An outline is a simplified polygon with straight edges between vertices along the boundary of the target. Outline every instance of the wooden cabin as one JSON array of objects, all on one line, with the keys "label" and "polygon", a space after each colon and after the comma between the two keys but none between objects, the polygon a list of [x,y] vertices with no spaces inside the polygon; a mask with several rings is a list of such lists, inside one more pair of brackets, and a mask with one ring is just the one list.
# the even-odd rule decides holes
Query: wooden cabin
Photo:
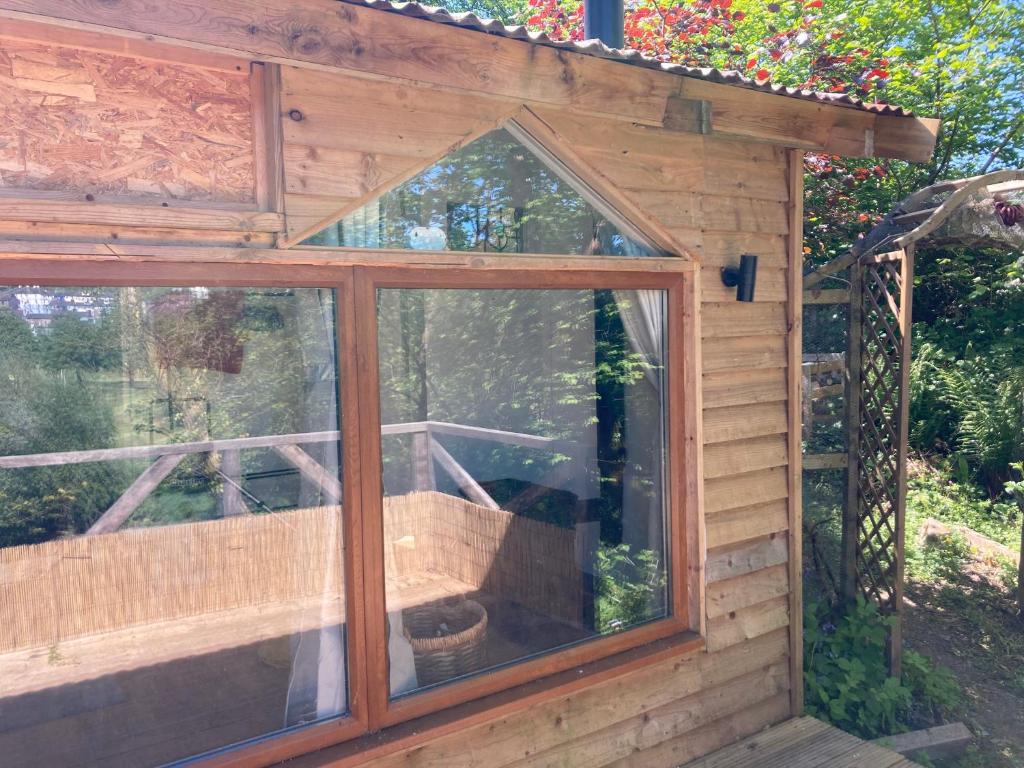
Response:
[{"label": "wooden cabin", "polygon": [[752,82],[736,74],[661,64],[593,42],[572,44],[413,4],[324,0],[83,0],[0,0],[0,720],[0,763],[12,766],[304,766],[677,766],[801,712],[800,548],[802,153],[928,160],[938,125],[894,107]]}]

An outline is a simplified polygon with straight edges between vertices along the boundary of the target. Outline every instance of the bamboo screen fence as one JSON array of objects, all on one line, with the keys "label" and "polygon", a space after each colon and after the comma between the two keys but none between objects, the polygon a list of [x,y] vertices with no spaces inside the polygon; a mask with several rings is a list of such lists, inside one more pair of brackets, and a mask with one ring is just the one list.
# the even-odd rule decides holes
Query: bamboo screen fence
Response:
[{"label": "bamboo screen fence", "polygon": [[[8,618],[0,627],[0,652],[48,646],[76,638],[142,625],[247,607],[343,595],[340,558],[328,558],[329,549],[341,552],[341,508],[324,507],[262,515],[251,515],[155,528],[129,529],[110,534],[62,539],[41,544],[0,549],[0,613]],[[467,591],[479,589],[546,615],[576,622],[581,615],[580,573],[575,554],[576,532],[481,506],[460,498],[430,491],[389,498],[385,506],[386,560],[389,576],[428,571],[462,583]]]}]

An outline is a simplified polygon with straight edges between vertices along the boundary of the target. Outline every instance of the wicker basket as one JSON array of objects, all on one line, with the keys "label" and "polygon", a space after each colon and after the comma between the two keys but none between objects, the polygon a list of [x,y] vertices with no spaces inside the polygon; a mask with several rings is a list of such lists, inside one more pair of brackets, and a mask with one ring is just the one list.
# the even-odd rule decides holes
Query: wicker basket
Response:
[{"label": "wicker basket", "polygon": [[[418,685],[422,687],[441,682],[482,669],[486,660],[486,639],[488,620],[486,609],[477,602],[469,599],[439,601],[405,609],[403,613],[403,633],[413,649]],[[457,631],[445,634],[442,625],[462,628]]]}]

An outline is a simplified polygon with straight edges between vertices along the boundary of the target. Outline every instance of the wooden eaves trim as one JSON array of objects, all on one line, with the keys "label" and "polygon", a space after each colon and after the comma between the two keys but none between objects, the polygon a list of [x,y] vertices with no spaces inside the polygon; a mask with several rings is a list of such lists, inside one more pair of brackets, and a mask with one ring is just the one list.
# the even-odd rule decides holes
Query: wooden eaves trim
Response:
[{"label": "wooden eaves trim", "polygon": [[363,78],[396,80],[521,104],[547,105],[654,126],[680,129],[669,99],[686,99],[710,102],[710,125],[682,126],[685,130],[710,131],[714,135],[774,143],[799,149],[855,156],[885,156],[925,162],[933,152],[939,121],[922,118],[882,115],[860,109],[773,95],[735,86],[718,84],[408,17],[331,0],[300,0],[284,5],[273,0],[233,0],[229,3],[206,0],[181,0],[171,5],[138,0],[89,0],[72,4],[61,0],[0,0],[0,20],[55,24],[51,42],[60,43],[63,34],[107,34],[192,49],[199,61],[230,56],[336,71]]}]

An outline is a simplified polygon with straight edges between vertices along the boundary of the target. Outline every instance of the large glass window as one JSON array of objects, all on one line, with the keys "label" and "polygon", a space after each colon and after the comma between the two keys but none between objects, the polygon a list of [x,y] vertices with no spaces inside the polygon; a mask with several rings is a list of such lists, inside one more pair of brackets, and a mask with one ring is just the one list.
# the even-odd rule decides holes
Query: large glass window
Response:
[{"label": "large glass window", "polygon": [[391,695],[400,696],[591,639],[617,633],[669,615],[666,492],[666,292],[661,290],[380,288],[377,295],[384,503],[384,563]]},{"label": "large glass window", "polygon": [[0,754],[3,765],[47,768],[76,765],[154,766],[347,711],[335,294],[316,288],[156,288],[0,287]]},{"label": "large glass window", "polygon": [[408,249],[582,255],[649,256],[658,253],[631,232],[631,228],[609,212],[604,214],[588,198],[585,186],[565,169],[544,161],[515,135],[512,126],[491,132],[461,148],[408,181],[341,219],[307,240],[307,244],[353,248]]}]

